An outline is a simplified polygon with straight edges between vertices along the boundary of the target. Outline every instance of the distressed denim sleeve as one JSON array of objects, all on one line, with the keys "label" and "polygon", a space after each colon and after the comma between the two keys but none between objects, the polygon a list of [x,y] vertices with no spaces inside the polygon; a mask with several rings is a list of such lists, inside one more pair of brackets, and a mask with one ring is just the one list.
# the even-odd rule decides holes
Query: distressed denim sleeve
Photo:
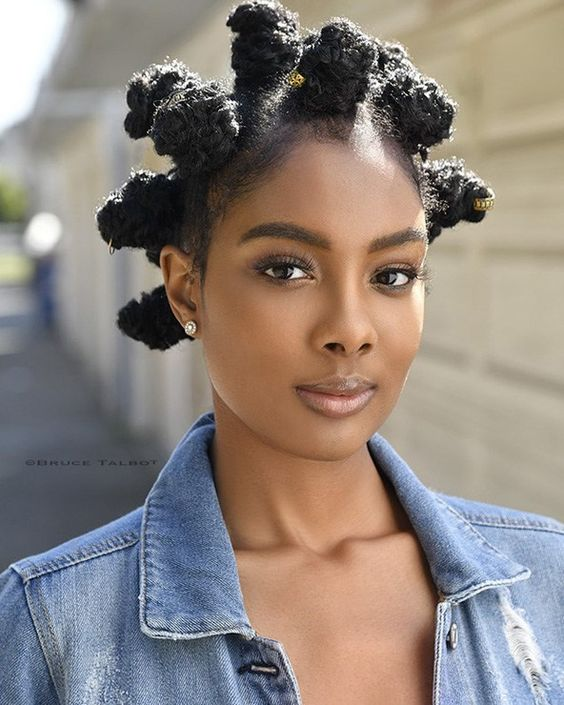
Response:
[{"label": "distressed denim sleeve", "polygon": [[0,574],[0,705],[61,705],[54,686],[32,618],[26,597],[23,583],[19,574],[10,567]]}]

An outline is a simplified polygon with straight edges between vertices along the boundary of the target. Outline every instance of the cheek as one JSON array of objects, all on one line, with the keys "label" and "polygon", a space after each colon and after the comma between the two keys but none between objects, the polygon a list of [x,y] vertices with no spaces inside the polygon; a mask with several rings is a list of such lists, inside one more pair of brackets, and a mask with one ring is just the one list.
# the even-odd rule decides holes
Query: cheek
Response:
[{"label": "cheek", "polygon": [[258,393],[261,388],[271,389],[273,384],[283,381],[281,374],[285,371],[291,375],[289,368],[298,345],[296,325],[304,326],[296,318],[295,306],[285,303],[281,305],[282,299],[263,294],[258,287],[246,285],[240,279],[217,276],[210,277],[208,291],[213,292],[206,300],[204,323],[205,332],[204,353],[209,375],[219,393],[222,387],[224,394],[234,393]]},{"label": "cheek", "polygon": [[284,299],[281,294],[275,295],[256,286],[250,286],[241,280],[230,282],[226,279],[222,284],[210,281],[210,290],[214,292],[206,305],[206,337],[210,342],[214,341],[225,346],[225,341],[231,341],[229,347],[244,348],[246,355],[253,355],[253,350],[261,358],[263,349],[271,348],[275,350],[287,346],[291,348],[296,342],[295,337],[288,330],[288,326],[299,324],[299,319],[296,319],[296,307],[291,301],[291,296]]},{"label": "cheek", "polygon": [[410,366],[420,346],[422,336],[424,315],[424,297],[414,290],[412,296],[404,299],[392,306],[382,311],[377,327],[377,347],[379,351],[385,358],[385,364],[392,370],[397,370],[401,375],[406,367]]}]

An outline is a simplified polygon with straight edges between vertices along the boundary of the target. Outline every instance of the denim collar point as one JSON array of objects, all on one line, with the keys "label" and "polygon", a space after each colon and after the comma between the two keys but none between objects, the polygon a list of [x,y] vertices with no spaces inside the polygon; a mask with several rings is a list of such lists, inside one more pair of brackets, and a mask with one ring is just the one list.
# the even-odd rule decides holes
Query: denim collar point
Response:
[{"label": "denim collar point", "polygon": [[142,631],[149,636],[175,638],[192,638],[235,632],[250,639],[254,634],[244,607],[235,556],[216,493],[207,449],[215,426],[204,425],[205,414],[191,426],[177,445],[147,496],[144,506],[140,538],[140,619]]},{"label": "denim collar point", "polygon": [[423,484],[406,462],[382,435],[375,433],[368,441],[369,450],[380,472],[390,480],[402,505],[412,524],[427,558],[432,576],[439,592],[452,602],[459,602],[485,589],[510,584],[529,578],[532,574],[528,567],[512,559],[489,543],[475,527],[435,492]]},{"label": "denim collar point", "polygon": [[[187,639],[235,632],[250,640],[255,634],[244,606],[235,555],[217,496],[208,448],[215,432],[214,412],[209,410],[198,418],[179,441],[146,498],[140,536],[140,569],[139,616],[142,632],[154,638]],[[513,583],[530,577],[531,571],[495,548],[460,514],[421,482],[407,464],[381,435],[375,433],[368,441],[368,446],[377,467],[391,482],[403,507],[411,522],[427,558],[432,576],[441,597],[460,602],[485,589]]]}]

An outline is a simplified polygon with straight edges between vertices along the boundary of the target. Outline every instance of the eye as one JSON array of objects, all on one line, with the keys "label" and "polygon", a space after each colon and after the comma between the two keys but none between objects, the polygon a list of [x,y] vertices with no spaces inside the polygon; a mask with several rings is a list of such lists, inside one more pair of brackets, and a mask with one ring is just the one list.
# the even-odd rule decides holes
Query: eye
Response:
[{"label": "eye", "polygon": [[[425,282],[425,291],[429,292],[428,284],[432,277],[431,270],[426,263],[418,267],[406,266],[389,267],[382,270],[375,275],[376,277],[392,275],[393,281],[388,283],[381,284],[388,289],[393,290],[402,290],[406,289],[417,279]],[[406,281],[401,281],[402,276]],[[398,285],[398,275],[400,282]]]},{"label": "eye", "polygon": [[382,282],[385,286],[389,286],[393,288],[403,288],[406,286],[416,277],[417,273],[415,269],[407,268],[388,268],[378,273],[375,277],[387,276],[391,276],[393,280],[386,282]]},{"label": "eye", "polygon": [[308,277],[284,277],[274,276],[270,274],[266,274],[267,270],[278,271],[303,269],[302,271],[312,272],[315,262],[310,258],[301,259],[293,256],[270,254],[253,264],[253,268],[274,281],[284,284],[287,281],[294,281]]}]

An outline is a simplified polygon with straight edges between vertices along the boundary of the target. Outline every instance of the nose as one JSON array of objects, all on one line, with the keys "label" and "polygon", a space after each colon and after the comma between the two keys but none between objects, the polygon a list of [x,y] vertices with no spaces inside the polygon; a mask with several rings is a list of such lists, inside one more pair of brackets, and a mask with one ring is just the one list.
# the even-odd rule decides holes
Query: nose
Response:
[{"label": "nose", "polygon": [[[318,327],[317,332],[317,341],[319,348],[329,352],[334,355],[349,356],[360,352],[367,354],[372,351],[377,341],[377,335],[374,317],[374,312],[369,310],[369,305],[365,297],[358,293],[351,293],[349,288],[348,293],[339,298],[341,304],[330,303],[330,312]],[[333,297],[331,302],[335,302],[337,297]]]}]

